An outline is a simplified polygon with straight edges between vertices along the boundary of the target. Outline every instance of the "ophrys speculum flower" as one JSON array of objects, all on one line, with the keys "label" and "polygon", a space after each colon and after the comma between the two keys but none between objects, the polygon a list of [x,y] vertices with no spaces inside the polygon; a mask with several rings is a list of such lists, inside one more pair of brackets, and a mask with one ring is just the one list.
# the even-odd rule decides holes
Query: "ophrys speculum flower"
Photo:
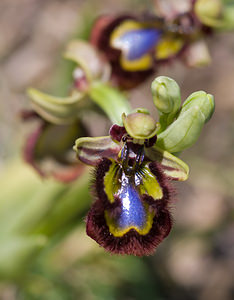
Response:
[{"label": "ophrys speculum flower", "polygon": [[214,110],[214,100],[212,96],[202,91],[194,93],[188,97],[182,106],[179,86],[172,79],[162,76],[155,79],[152,85],[154,103],[159,113],[159,123],[155,121],[144,108],[138,109],[132,113],[122,115],[122,126],[115,124],[110,129],[109,136],[94,138],[81,138],[77,140],[74,149],[77,153],[78,159],[86,164],[95,166],[93,189],[95,196],[95,201],[90,210],[87,217],[87,234],[99,244],[112,253],[123,254],[130,254],[140,256],[152,254],[159,243],[169,234],[172,225],[170,207],[174,200],[174,190],[171,186],[170,180],[184,181],[188,178],[189,168],[184,162],[166,150],[171,149],[170,152],[180,152],[189,147],[197,140],[202,128],[212,115]]},{"label": "ophrys speculum flower", "polygon": [[172,223],[169,208],[170,204],[173,200],[173,190],[170,185],[170,180],[186,180],[188,176],[188,166],[181,160],[167,152],[155,146],[156,138],[157,124],[149,114],[138,112],[123,116],[123,126],[113,125],[110,130],[110,136],[99,138],[82,138],[77,140],[75,149],[80,160],[91,165],[95,165],[94,180],[93,186],[96,199],[87,217],[87,234],[107,250],[113,253],[124,254],[131,254],[141,256],[153,253],[156,247],[170,232]]}]

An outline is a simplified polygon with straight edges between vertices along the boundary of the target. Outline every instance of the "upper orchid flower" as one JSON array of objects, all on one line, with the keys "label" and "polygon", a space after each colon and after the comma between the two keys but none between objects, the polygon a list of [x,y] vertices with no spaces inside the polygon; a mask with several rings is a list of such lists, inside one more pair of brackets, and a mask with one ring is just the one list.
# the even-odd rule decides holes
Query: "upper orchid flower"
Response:
[{"label": "upper orchid flower", "polygon": [[202,128],[212,115],[214,108],[214,102],[212,96],[202,92],[193,93],[187,100],[181,108],[180,88],[172,79],[165,77],[159,77],[153,82],[152,87],[154,102],[160,116],[159,123],[154,120],[146,109],[138,109],[132,113],[122,115],[122,126],[115,124],[110,128],[109,136],[94,138],[79,138],[74,146],[78,159],[84,163],[95,167],[93,186],[95,201],[87,217],[87,234],[108,251],[119,254],[130,254],[140,256],[152,254],[159,243],[169,234],[172,224],[170,209],[174,199],[174,191],[171,187],[170,180],[184,181],[188,178],[189,168],[184,162],[167,151],[168,147],[173,152],[179,152],[192,145],[197,139]]},{"label": "upper orchid flower", "polygon": [[124,88],[131,88],[142,82],[146,78],[153,73],[156,65],[160,62],[166,61],[178,55],[185,47],[187,38],[185,33],[182,34],[178,29],[175,33],[175,27],[170,28],[162,19],[155,16],[146,16],[139,18],[131,16],[103,16],[97,20],[93,27],[91,35],[91,43],[97,47],[105,56],[110,63],[112,68],[112,78],[117,84]]},{"label": "upper orchid flower", "polygon": [[169,206],[173,201],[173,192],[169,180],[186,180],[188,176],[188,168],[186,164],[168,152],[154,146],[157,136],[157,124],[149,114],[138,112],[123,116],[123,126],[113,125],[110,130],[110,136],[98,138],[79,138],[75,147],[79,160],[96,167],[94,175],[95,180],[94,189],[96,199],[87,217],[87,234],[112,253],[129,254],[140,256],[154,253],[156,246],[170,233],[172,222]]}]

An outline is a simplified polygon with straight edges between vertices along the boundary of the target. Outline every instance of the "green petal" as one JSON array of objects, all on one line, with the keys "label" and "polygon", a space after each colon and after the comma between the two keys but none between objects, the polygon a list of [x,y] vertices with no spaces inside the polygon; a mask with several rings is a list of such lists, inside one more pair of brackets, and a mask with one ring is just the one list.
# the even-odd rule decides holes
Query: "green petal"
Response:
[{"label": "green petal", "polygon": [[61,124],[72,123],[77,117],[80,105],[80,101],[86,96],[84,94],[77,91],[74,92],[72,96],[63,98],[59,97],[52,96],[32,88],[27,91],[29,97],[32,101],[35,111],[46,120],[52,123],[57,124]]},{"label": "green petal", "polygon": [[170,153],[156,146],[151,147],[153,148],[146,148],[145,150],[147,158],[148,156],[152,161],[156,161],[159,162],[165,175],[172,179],[173,180],[183,181],[187,180],[189,173],[189,169],[188,165],[178,158]]},{"label": "green petal", "polygon": [[90,165],[95,165],[99,163],[102,158],[107,157],[105,158],[110,158],[117,159],[119,152],[122,148],[116,143],[108,136],[104,136],[106,137],[94,137],[96,138],[89,137],[81,138],[77,139],[74,147],[72,148],[75,150],[77,154],[77,158],[84,163]]}]

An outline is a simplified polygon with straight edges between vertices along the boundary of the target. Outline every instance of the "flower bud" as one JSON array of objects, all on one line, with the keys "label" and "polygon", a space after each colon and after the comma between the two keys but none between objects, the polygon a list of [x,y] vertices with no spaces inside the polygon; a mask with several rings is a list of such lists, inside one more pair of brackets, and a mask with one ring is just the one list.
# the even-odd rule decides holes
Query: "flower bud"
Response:
[{"label": "flower bud", "polygon": [[182,111],[181,109],[180,115],[191,108],[198,107],[201,112],[204,116],[204,121],[205,123],[210,120],[211,117],[214,111],[215,107],[214,97],[210,94],[205,93],[207,92],[202,91],[199,91],[192,93],[185,101],[182,106]]},{"label": "flower bud", "polygon": [[181,100],[180,89],[177,83],[172,79],[168,77],[164,76],[160,76],[155,79],[152,83],[151,90],[153,95],[153,99],[154,103],[160,114],[172,114],[174,115],[179,109],[181,104]]},{"label": "flower bud", "polygon": [[144,113],[133,113],[126,116],[124,113],[122,116],[123,124],[128,134],[132,137],[136,139],[148,139],[156,135],[157,128],[157,124],[153,118],[148,114]]},{"label": "flower bud", "polygon": [[222,10],[223,6],[222,4],[222,0],[198,0],[195,2],[194,9],[195,13],[198,18],[203,24],[213,27],[215,27],[219,25],[220,18],[222,14]]},{"label": "flower bud", "polygon": [[193,145],[197,140],[204,125],[211,117],[214,111],[214,100],[213,96],[202,91],[194,93],[190,95],[184,103],[181,111],[176,121],[175,121],[164,131],[158,135],[157,144],[160,147],[172,153],[179,152]]}]

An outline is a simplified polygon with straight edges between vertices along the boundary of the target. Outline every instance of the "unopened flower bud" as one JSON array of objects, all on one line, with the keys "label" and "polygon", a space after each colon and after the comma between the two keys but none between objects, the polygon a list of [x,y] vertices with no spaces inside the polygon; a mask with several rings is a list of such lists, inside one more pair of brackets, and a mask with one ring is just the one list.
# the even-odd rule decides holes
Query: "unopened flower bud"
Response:
[{"label": "unopened flower bud", "polygon": [[182,109],[180,113],[181,116],[183,113],[191,108],[195,108],[196,107],[200,110],[204,117],[204,122],[206,123],[211,117],[214,111],[215,106],[214,97],[210,94],[205,93],[207,92],[202,91],[199,91],[192,93],[185,101],[183,104]]},{"label": "unopened flower bud", "polygon": [[168,77],[164,76],[160,76],[155,79],[152,83],[151,89],[152,91],[154,104],[160,113],[169,114],[174,114],[178,111],[180,107],[181,101],[180,89],[177,83],[172,79]]},{"label": "unopened flower bud", "polygon": [[211,117],[214,111],[214,100],[213,96],[202,91],[194,93],[190,95],[184,103],[181,111],[176,121],[175,121],[164,131],[158,135],[157,144],[160,147],[172,153],[180,152],[194,144],[198,138],[202,129],[204,125]]},{"label": "unopened flower bud", "polygon": [[215,27],[219,25],[220,18],[222,14],[222,10],[223,6],[222,4],[222,0],[198,0],[195,2],[194,9],[195,13],[199,20],[204,24],[212,27],[214,26]]},{"label": "unopened flower bud", "polygon": [[177,83],[172,79],[168,77],[164,76],[160,76],[155,79],[152,83],[151,88],[154,103],[158,111],[159,115],[159,120],[160,128],[158,129],[158,133],[163,131],[173,122],[181,104],[181,100],[180,89]]}]

